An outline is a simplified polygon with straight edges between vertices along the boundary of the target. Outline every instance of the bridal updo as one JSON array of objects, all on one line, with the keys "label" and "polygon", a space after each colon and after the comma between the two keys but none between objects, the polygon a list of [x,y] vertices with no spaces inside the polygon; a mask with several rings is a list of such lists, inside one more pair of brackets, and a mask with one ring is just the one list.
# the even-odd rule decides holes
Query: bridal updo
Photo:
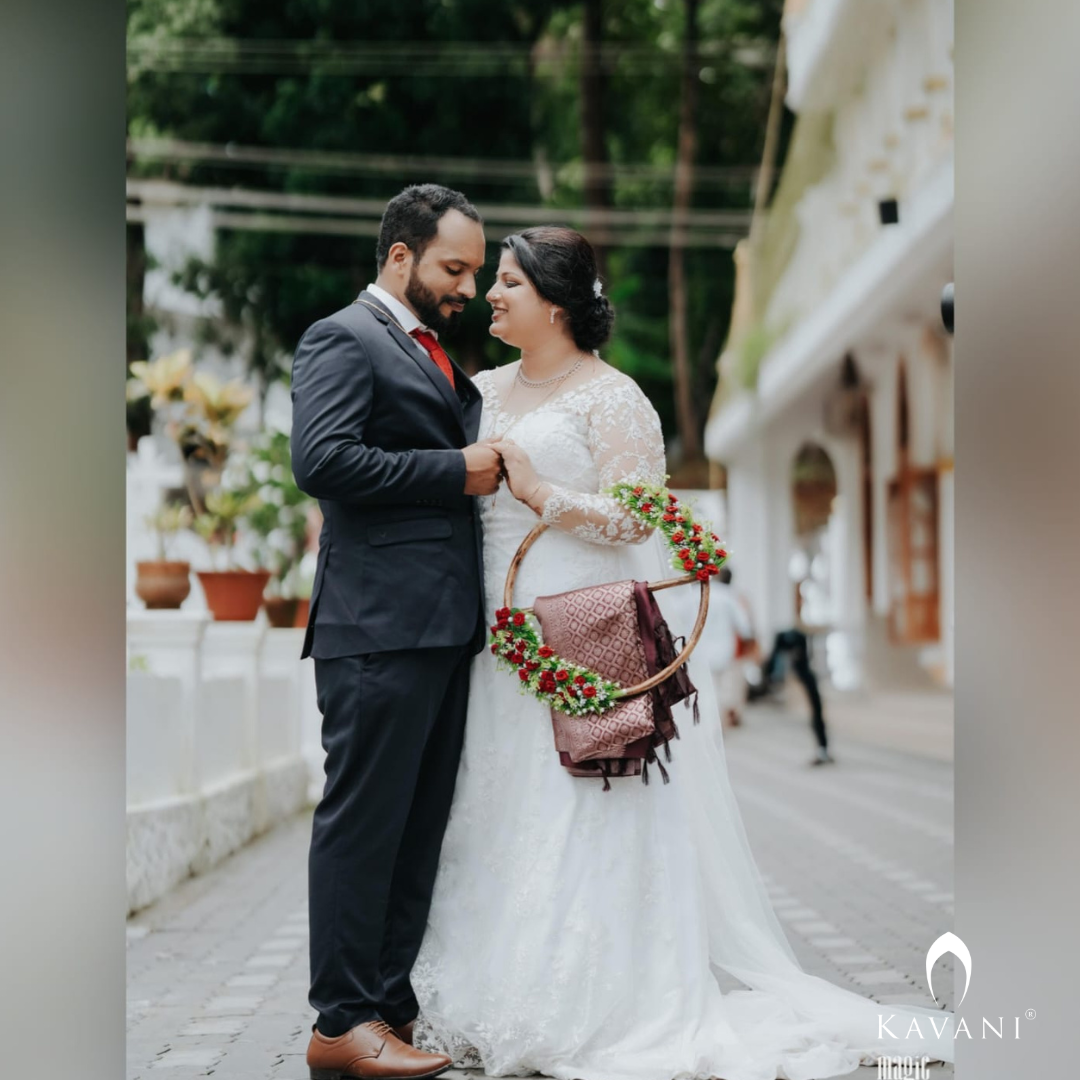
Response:
[{"label": "bridal updo", "polygon": [[540,296],[565,311],[570,332],[577,347],[590,353],[605,343],[610,337],[615,315],[598,279],[595,253],[590,243],[578,232],[565,226],[536,226],[503,239],[502,247],[510,251]]}]

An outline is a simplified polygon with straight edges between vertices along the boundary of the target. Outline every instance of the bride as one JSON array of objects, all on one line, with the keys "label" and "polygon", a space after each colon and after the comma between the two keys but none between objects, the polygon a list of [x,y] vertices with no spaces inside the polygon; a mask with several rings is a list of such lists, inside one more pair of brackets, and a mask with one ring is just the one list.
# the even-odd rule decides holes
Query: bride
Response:
[{"label": "bride", "polygon": [[[498,1076],[538,1072],[565,1080],[664,1080],[721,1077],[725,1080],[806,1080],[843,1074],[881,1054],[953,1060],[951,1017],[939,1010],[882,1006],[801,971],[766,898],[728,781],[718,723],[682,724],[667,785],[622,777],[606,793],[598,781],[573,777],[559,764],[547,706],[524,695],[486,650],[474,662],[465,743],[426,934],[411,980],[422,1008],[415,1041]],[[492,335],[521,351],[520,361],[476,377],[484,402],[481,433],[501,450],[509,489],[482,501],[488,607],[500,602],[508,565],[522,538],[540,519],[550,526],[518,570],[514,604],[606,581],[670,576],[662,543],[603,491],[624,478],[662,486],[665,480],[664,448],[658,416],[633,380],[604,363],[595,352],[609,337],[615,315],[597,279],[594,252],[584,237],[565,227],[539,227],[506,238],[490,301]],[[750,988],[722,993],[716,976],[722,969]],[[897,1039],[879,1035],[879,1013]],[[706,709],[709,679],[700,679]]]}]

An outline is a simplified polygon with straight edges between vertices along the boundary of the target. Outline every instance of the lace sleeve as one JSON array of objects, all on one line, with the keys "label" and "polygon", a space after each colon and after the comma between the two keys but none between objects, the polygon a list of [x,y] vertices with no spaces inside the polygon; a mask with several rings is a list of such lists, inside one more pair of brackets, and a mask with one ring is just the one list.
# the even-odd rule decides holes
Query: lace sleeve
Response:
[{"label": "lace sleeve", "polygon": [[[665,483],[666,466],[660,421],[650,402],[634,382],[628,379],[598,396],[588,415],[588,442],[599,476],[599,491],[603,492],[620,481],[631,480],[658,485]],[[639,522],[618,501],[604,494],[582,492],[551,484],[551,490],[544,502],[541,521],[592,543],[613,545],[642,543],[651,534],[652,528]]]}]

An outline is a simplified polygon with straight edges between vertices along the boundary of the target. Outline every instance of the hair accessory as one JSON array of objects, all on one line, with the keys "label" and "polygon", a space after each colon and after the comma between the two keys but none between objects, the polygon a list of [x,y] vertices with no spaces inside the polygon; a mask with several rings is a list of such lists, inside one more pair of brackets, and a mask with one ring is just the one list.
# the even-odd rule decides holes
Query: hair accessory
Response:
[{"label": "hair accessory", "polygon": [[599,278],[596,278],[593,284],[594,295],[598,300],[603,294],[603,289],[602,284]]}]

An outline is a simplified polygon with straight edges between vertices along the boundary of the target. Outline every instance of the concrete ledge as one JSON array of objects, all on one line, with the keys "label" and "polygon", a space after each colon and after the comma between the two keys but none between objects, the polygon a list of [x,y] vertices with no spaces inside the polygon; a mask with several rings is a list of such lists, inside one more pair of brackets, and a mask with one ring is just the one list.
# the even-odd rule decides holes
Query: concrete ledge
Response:
[{"label": "concrete ledge", "polygon": [[256,773],[240,774],[202,793],[130,808],[127,813],[127,881],[129,914],[152,904],[185,878],[207,871],[254,838],[294,814],[308,803],[309,765],[300,757],[273,762]]}]

